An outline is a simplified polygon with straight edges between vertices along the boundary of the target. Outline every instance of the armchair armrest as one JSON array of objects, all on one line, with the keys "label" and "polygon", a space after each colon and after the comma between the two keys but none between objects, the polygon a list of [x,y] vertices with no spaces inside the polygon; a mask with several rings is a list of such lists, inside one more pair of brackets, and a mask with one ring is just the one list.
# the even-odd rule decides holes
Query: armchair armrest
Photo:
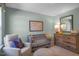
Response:
[{"label": "armchair armrest", "polygon": [[26,42],[25,44],[24,42],[25,47],[21,49],[21,55],[26,56],[27,54],[27,56],[31,55],[31,43]]},{"label": "armchair armrest", "polygon": [[18,48],[14,48],[8,47],[4,47],[3,50],[6,55],[13,56],[19,56],[20,54],[20,49]]}]

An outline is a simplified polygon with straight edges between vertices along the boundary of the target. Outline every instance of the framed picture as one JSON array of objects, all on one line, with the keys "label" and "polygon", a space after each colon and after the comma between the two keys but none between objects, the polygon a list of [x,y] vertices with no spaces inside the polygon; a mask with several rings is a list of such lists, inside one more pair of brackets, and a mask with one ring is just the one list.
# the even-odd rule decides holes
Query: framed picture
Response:
[{"label": "framed picture", "polygon": [[31,32],[42,31],[43,31],[43,21],[29,21],[29,29]]}]

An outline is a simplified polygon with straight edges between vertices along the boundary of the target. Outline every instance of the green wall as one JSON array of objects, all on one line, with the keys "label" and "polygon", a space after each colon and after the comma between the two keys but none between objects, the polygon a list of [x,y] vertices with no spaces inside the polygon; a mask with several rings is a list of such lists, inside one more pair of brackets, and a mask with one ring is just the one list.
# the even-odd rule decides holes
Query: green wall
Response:
[{"label": "green wall", "polygon": [[43,32],[32,32],[32,34],[37,34],[44,33],[48,32],[52,34],[52,37],[55,31],[54,30],[54,25],[58,22],[60,21],[60,17],[66,16],[69,15],[73,15],[73,26],[74,30],[77,30],[78,32],[79,28],[79,8],[74,9],[70,11],[64,13],[60,15],[54,16],[50,17],[52,16],[48,16],[40,14],[27,11],[24,11],[16,9],[10,8],[6,8],[5,22],[5,35],[8,34],[14,33],[19,34],[20,38],[21,36],[23,40],[26,40],[27,36],[28,34],[29,36],[29,20],[38,20],[43,21],[44,25],[44,29]]},{"label": "green wall", "polygon": [[27,11],[24,11],[16,9],[10,8],[6,8],[5,22],[5,34],[9,34],[14,33],[19,34],[20,38],[21,36],[23,40],[26,40],[27,36],[28,34],[29,36],[29,20],[38,20],[43,21],[44,25],[44,27],[43,32],[32,32],[32,34],[37,34],[49,32],[53,35],[54,31],[54,25],[55,21],[54,23],[54,17],[52,17],[44,15],[31,12]]},{"label": "green wall", "polygon": [[79,8],[75,8],[77,9],[74,9],[70,11],[64,13],[55,17],[56,18],[56,22],[55,23],[59,21],[60,21],[60,17],[66,16],[69,15],[73,15],[73,29],[79,31]]}]

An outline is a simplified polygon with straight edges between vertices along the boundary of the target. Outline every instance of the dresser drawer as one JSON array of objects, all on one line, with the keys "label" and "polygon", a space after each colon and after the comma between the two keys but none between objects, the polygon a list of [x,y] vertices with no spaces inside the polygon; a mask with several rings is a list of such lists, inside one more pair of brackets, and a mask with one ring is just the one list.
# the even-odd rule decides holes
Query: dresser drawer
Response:
[{"label": "dresser drawer", "polygon": [[61,42],[56,42],[56,45],[63,47],[70,49],[76,49],[76,45],[73,45]]},{"label": "dresser drawer", "polygon": [[55,41],[63,41],[64,39],[65,38],[61,35],[56,35],[55,39],[57,40]]},{"label": "dresser drawer", "polygon": [[76,46],[76,38],[72,36],[68,36],[64,38],[64,42],[71,43],[71,44],[75,44]]}]

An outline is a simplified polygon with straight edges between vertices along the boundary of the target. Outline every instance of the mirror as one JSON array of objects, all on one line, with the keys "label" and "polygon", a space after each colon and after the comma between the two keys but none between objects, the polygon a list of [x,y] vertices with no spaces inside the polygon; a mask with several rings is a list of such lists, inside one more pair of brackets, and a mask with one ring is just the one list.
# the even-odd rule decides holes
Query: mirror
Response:
[{"label": "mirror", "polygon": [[73,30],[73,15],[68,15],[70,16],[65,16],[60,18],[60,30],[64,32],[71,32],[69,31]]}]

